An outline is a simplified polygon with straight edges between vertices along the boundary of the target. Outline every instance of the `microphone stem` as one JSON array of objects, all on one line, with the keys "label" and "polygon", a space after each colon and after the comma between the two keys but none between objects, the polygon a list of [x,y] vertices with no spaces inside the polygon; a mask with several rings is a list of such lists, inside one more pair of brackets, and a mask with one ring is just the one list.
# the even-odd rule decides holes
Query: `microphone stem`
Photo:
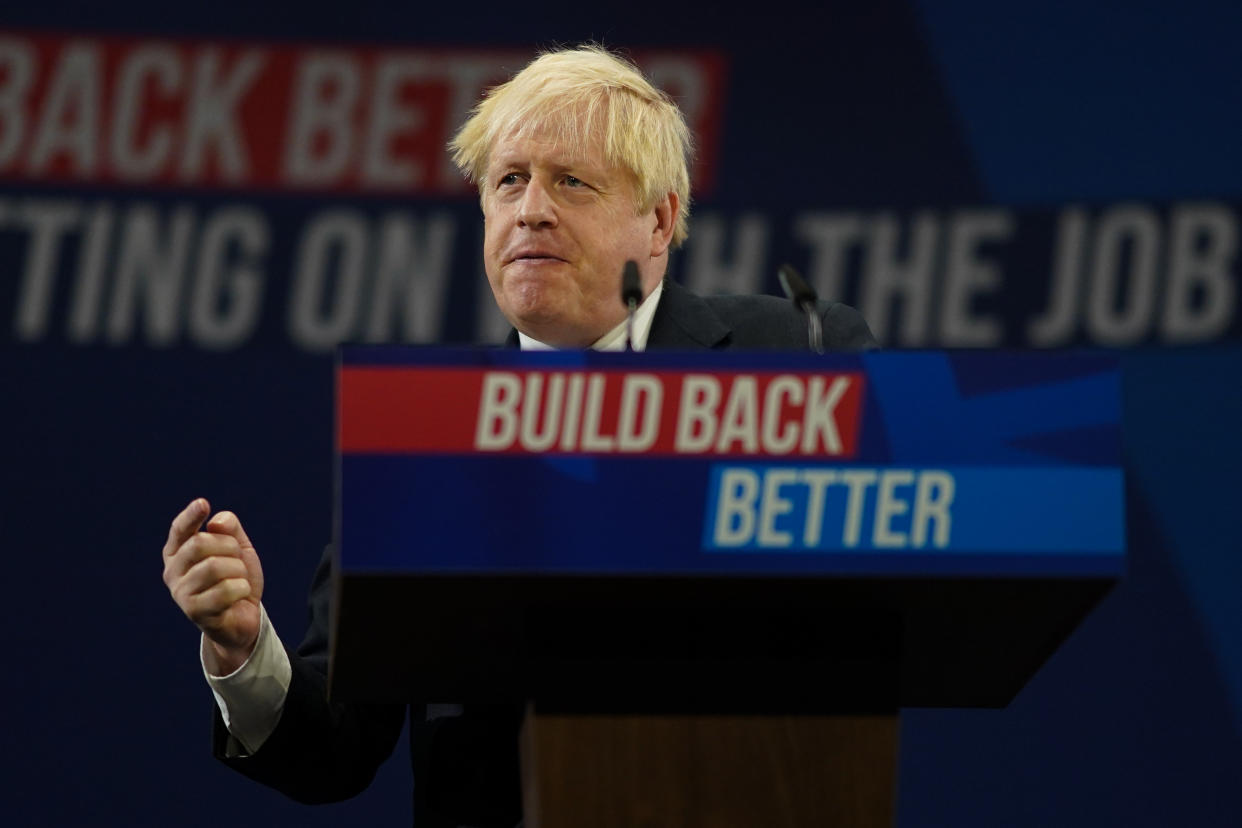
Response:
[{"label": "microphone stem", "polygon": [[627,301],[627,318],[626,351],[633,351],[634,331],[634,318],[637,307],[637,302],[632,298]]},{"label": "microphone stem", "polygon": [[822,324],[815,303],[807,301],[802,304],[802,308],[807,315],[808,323],[808,331],[809,345],[810,349],[816,353],[820,354],[824,353],[822,334]]}]

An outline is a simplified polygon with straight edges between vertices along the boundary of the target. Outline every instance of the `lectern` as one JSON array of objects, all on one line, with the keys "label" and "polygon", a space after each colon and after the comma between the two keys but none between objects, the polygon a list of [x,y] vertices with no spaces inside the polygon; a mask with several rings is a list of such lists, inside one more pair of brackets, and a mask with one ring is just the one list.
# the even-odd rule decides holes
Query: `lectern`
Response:
[{"label": "lectern", "polygon": [[343,350],[338,373],[339,535],[330,688],[341,699],[526,703],[528,711],[521,739],[527,827],[892,825],[899,709],[906,706],[1004,707],[1124,571],[1118,362],[1103,354],[884,352],[848,355],[659,352],[631,354],[372,348]]}]

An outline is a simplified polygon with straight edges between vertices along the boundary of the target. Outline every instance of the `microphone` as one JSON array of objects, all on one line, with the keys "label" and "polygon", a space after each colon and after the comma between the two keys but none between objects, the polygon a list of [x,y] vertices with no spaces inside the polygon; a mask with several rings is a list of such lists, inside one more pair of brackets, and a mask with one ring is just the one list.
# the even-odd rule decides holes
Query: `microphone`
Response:
[{"label": "microphone", "polygon": [[634,316],[638,306],[643,300],[640,272],[637,263],[629,259],[624,266],[621,281],[621,300],[627,309],[626,351],[633,351],[633,334]]},{"label": "microphone", "polygon": [[785,264],[778,269],[778,277],[784,292],[793,304],[807,316],[809,346],[814,352],[822,354],[824,352],[822,340],[822,326],[817,307],[818,298],[815,291],[798,273],[792,266]]}]

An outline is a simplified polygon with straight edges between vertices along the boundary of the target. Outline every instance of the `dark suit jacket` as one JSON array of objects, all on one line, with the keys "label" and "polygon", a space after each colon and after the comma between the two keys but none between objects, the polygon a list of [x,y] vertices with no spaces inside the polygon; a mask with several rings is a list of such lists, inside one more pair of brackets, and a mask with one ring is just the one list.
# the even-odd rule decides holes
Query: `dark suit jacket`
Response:
[{"label": "dark suit jacket", "polygon": [[[330,590],[330,556],[324,553],[311,588],[309,632],[297,651],[290,654],[294,674],[278,727],[255,755],[226,758],[227,732],[215,708],[214,754],[242,773],[303,802],[335,801],[355,795],[368,785],[380,763],[390,755],[407,713],[405,705],[330,704],[326,697],[327,646]],[[517,734],[522,712],[519,705],[492,705],[440,710],[411,705],[411,760],[414,778],[414,822],[417,828],[513,828],[521,819]],[[667,282],[649,333],[648,348],[717,349],[807,348],[806,320],[788,301],[768,296],[700,297],[673,282]],[[820,303],[825,348],[855,351],[876,346],[868,326],[855,310],[839,303]]]}]

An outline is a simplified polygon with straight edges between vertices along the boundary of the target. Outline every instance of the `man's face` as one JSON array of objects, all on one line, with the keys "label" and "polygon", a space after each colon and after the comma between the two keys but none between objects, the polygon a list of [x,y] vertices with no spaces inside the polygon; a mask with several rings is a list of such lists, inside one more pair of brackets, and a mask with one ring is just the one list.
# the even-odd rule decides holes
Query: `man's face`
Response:
[{"label": "man's face", "polygon": [[552,142],[535,137],[501,137],[492,149],[481,196],[485,220],[485,266],[491,288],[502,313],[519,330],[547,344],[560,347],[586,347],[625,319],[625,310],[620,299],[621,272],[627,259],[638,263],[646,295],[663,276],[677,207],[675,194],[671,194],[646,213],[638,214],[633,175],[627,170],[606,163],[598,140],[588,143],[584,157],[570,157]]}]

